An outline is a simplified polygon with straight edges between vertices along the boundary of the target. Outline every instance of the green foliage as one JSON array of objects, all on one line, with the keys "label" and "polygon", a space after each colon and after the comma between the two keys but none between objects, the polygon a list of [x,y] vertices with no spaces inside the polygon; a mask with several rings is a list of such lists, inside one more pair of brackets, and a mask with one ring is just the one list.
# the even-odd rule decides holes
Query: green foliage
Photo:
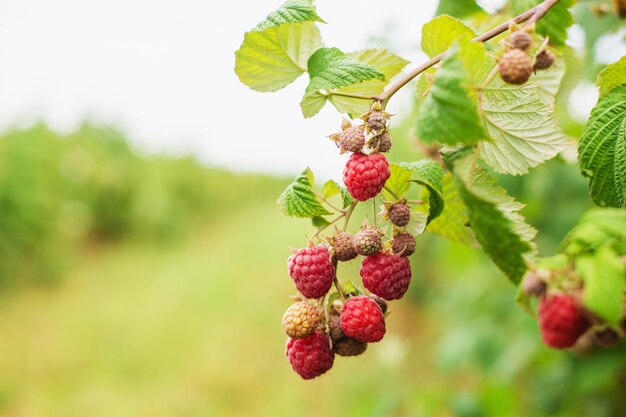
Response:
[{"label": "green foliage", "polygon": [[443,175],[443,170],[437,163],[431,160],[422,160],[408,163],[406,162],[398,164],[401,168],[410,172],[410,181],[422,185],[428,192],[429,203],[428,208],[428,215],[426,225],[439,216],[442,212],[444,208],[443,189],[442,185]]},{"label": "green foliage", "polygon": [[486,138],[486,133],[479,118],[475,101],[470,95],[466,88],[468,77],[459,58],[460,53],[458,44],[454,44],[447,53],[437,74],[429,95],[421,106],[417,121],[417,135],[422,141],[430,143],[435,141],[445,144],[471,144]]},{"label": "green foliage", "polygon": [[334,196],[339,195],[341,196],[342,204],[342,208],[347,208],[354,201],[348,192],[344,187],[339,186],[336,182],[332,180],[328,180],[324,185],[322,191],[322,196],[327,199]]},{"label": "green foliage", "polygon": [[600,96],[603,96],[607,94],[617,87],[626,84],[626,55],[616,62],[607,66],[605,69],[601,71],[597,78],[596,83],[600,88]]},{"label": "green foliage", "polygon": [[445,15],[437,17],[424,25],[422,29],[422,39],[421,43],[422,49],[428,56],[433,57],[447,50],[455,41],[474,38],[475,34],[472,30],[459,20]]},{"label": "green foliage", "polygon": [[[560,0],[555,4],[541,20],[537,22],[536,29],[537,33],[549,37],[552,44],[559,45],[564,45],[567,38],[567,30],[574,22],[573,16],[569,10],[574,4],[576,0]],[[543,0],[513,0],[513,14],[517,15],[534,6],[540,3]]]},{"label": "green foliage", "polygon": [[520,86],[515,86],[505,83],[497,77],[487,87],[484,91],[482,101],[482,112],[492,142],[485,142],[481,144],[481,158],[497,172],[518,175],[528,173],[529,168],[535,167],[543,162],[552,158],[567,147],[568,143],[559,126],[553,111],[552,105],[544,103],[538,94],[538,84],[530,83]]},{"label": "green foliage", "polygon": [[[320,216],[332,214],[324,208],[318,200],[313,190],[314,181],[313,174],[309,168],[306,168],[301,174],[300,173],[280,196],[277,203],[285,214],[292,217],[311,218],[315,218]],[[321,221],[318,218],[317,222]]]},{"label": "green foliage", "polygon": [[464,155],[460,153],[450,156],[447,162],[452,170],[460,196],[466,206],[469,222],[477,240],[490,258],[507,276],[515,284],[519,283],[527,268],[527,261],[531,259],[536,251],[535,245],[531,242],[537,231],[527,224],[522,216],[518,213],[524,206],[508,196],[505,190],[498,186],[496,180],[482,168],[476,165],[476,156],[472,154]]},{"label": "green foliage", "polygon": [[253,29],[244,35],[244,40],[240,48],[236,53],[235,71],[243,84],[257,91],[266,92],[277,91],[297,79],[306,69],[308,59],[322,44],[320,33],[314,22],[324,22],[316,13],[311,0],[288,0],[278,9],[270,14]]},{"label": "green foliage", "polygon": [[336,48],[319,48],[310,58],[307,63],[310,80],[300,105],[304,116],[311,117],[318,113],[324,105],[328,97],[324,93],[344,87],[375,79],[385,81],[385,76],[383,73],[372,66],[351,58]]},{"label": "green foliage", "polygon": [[435,233],[448,239],[473,247],[480,247],[470,226],[467,209],[455,185],[454,178],[450,173],[446,173],[443,178],[442,183],[442,194],[444,198],[444,209],[440,216],[432,221],[426,229],[430,232]]},{"label": "green foliage", "polygon": [[584,289],[583,302],[585,306],[612,325],[618,325],[622,315],[624,304],[624,293],[626,289],[626,273],[625,264],[615,252],[609,246],[602,246],[594,253],[579,257],[576,262],[576,270],[584,280]]},{"label": "green foliage", "polygon": [[253,30],[259,32],[271,28],[280,26],[286,24],[308,22],[320,22],[325,23],[316,13],[312,0],[288,0],[277,9],[277,10],[270,13],[265,20],[259,23]]},{"label": "green foliage", "polygon": [[[382,93],[389,80],[399,73],[409,62],[385,49],[376,48],[347,53],[347,57],[371,66],[381,72],[384,76],[384,80],[374,79],[343,87],[337,90],[338,92],[358,94],[366,96],[373,96]],[[358,99],[336,95],[330,95],[329,100],[336,108],[339,112],[348,114],[352,117],[362,114],[369,110],[370,104],[366,101]]]},{"label": "green foliage", "polygon": [[436,13],[437,16],[446,14],[458,18],[462,18],[472,14],[483,10],[476,4],[475,0],[440,0]]},{"label": "green foliage", "polygon": [[244,40],[240,48],[236,53],[235,71],[242,83],[257,91],[264,92],[270,92],[279,90],[297,79],[306,69],[306,64],[309,58],[322,44],[319,30],[313,23],[306,22],[272,27],[262,31],[247,32],[244,36]]},{"label": "green foliage", "polygon": [[[0,137],[0,261],[0,287],[28,282],[39,283],[52,283],[60,277],[77,247],[93,242],[104,244],[129,239],[166,242],[185,236],[191,224],[207,223],[246,198],[254,198],[260,192],[278,191],[277,183],[257,176],[237,177],[222,171],[207,169],[191,158],[179,159],[164,157],[140,157],[130,147],[120,131],[86,125],[68,136],[54,133],[41,124],[29,129],[9,132]],[[238,190],[244,183],[252,188],[245,196]],[[212,215],[205,215],[209,209]]]},{"label": "green foliage", "polygon": [[563,241],[561,247],[562,251],[569,256],[574,257],[591,253],[603,246],[607,246],[619,253],[626,253],[626,211],[620,209],[608,208],[595,208],[588,211],[582,216],[577,224]]},{"label": "green foliage", "polygon": [[589,189],[594,203],[600,206],[621,207],[625,206],[626,182],[626,85],[614,89],[609,93],[601,97],[597,104],[592,111],[585,131],[580,141],[578,153],[581,171],[584,176],[589,178]]}]

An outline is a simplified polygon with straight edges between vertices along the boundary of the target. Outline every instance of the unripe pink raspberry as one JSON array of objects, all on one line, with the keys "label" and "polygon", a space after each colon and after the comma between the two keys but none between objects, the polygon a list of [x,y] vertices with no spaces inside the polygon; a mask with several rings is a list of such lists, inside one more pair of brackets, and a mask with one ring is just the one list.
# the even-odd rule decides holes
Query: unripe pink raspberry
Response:
[{"label": "unripe pink raspberry", "polygon": [[364,256],[368,256],[380,251],[382,248],[382,236],[379,230],[366,228],[367,229],[363,229],[356,233],[354,240],[354,247],[357,253]]}]

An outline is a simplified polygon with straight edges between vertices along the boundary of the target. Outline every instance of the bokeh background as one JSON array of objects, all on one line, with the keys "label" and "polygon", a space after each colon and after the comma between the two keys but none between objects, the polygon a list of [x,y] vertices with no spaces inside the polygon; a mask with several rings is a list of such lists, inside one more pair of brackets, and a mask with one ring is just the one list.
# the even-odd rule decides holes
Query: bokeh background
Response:
[{"label": "bokeh background", "polygon": [[[0,253],[0,417],[245,416],[554,416],[617,417],[626,415],[626,346],[575,353],[552,351],[541,344],[534,318],[514,305],[515,290],[481,252],[425,233],[412,260],[414,279],[407,297],[393,304],[386,338],[358,358],[338,358],[331,372],[313,381],[300,381],[284,358],[285,337],[279,322],[294,290],[285,266],[290,247],[302,246],[313,231],[307,221],[282,217],[274,202],[295,174],[310,165],[319,179],[339,178],[344,160],[325,136],[340,127],[340,118],[329,107],[313,120],[303,120],[298,106],[304,79],[274,95],[254,93],[239,83],[233,71],[234,54],[247,30],[280,4],[274,0],[227,2],[120,0],[0,0]],[[330,24],[321,28],[325,42],[347,51],[382,45],[418,63],[421,26],[433,17],[438,1],[317,1],[318,12]],[[574,9],[579,23],[570,29],[570,43],[564,55],[569,71],[558,99],[557,112],[566,133],[578,139],[596,95],[593,80],[601,66],[626,54],[625,27],[611,14],[600,13],[609,1],[583,1]],[[540,253],[551,255],[582,212],[591,206],[584,181],[568,154],[534,169],[528,177],[498,177],[516,198],[528,204],[523,213],[539,231]],[[411,88],[391,102],[394,119],[392,160],[407,161],[422,158],[414,140]],[[340,270],[342,276],[359,278],[355,262]],[[489,12],[505,5],[503,1],[478,2]]]}]

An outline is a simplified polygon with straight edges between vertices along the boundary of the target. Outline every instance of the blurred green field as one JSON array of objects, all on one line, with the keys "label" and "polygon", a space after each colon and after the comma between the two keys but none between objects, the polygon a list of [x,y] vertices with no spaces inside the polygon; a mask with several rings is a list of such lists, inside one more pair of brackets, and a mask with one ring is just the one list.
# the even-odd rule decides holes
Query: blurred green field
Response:
[{"label": "blurred green field", "polygon": [[[186,210],[168,211],[146,224],[140,212],[121,212],[120,222],[131,216],[122,236],[104,238],[98,228],[89,228],[79,237],[69,237],[55,230],[49,232],[50,242],[70,242],[64,264],[53,285],[34,285],[45,281],[29,279],[0,291],[0,417],[252,416],[414,416],[418,417],[543,416],[617,417],[626,415],[626,345],[610,351],[590,351],[584,356],[548,350],[541,344],[534,319],[514,305],[515,290],[480,252],[427,234],[418,239],[418,250],[412,258],[414,277],[407,298],[393,303],[386,338],[358,358],[338,358],[331,372],[313,381],[303,381],[292,372],[284,356],[285,337],[279,322],[294,290],[285,268],[290,246],[301,246],[312,229],[306,220],[283,218],[274,201],[288,180],[260,176],[239,176],[185,162],[134,156],[130,160],[143,172],[128,192],[131,203],[147,183],[154,184],[165,202],[184,202],[172,184],[188,184],[199,203]],[[554,160],[524,179],[511,179],[507,186],[522,200],[530,202],[525,215],[546,234],[540,245],[549,254],[587,205],[585,185],[574,168]],[[353,262],[339,271],[340,278],[358,280],[358,264]],[[561,207],[558,218],[540,209],[548,195],[554,207]],[[414,154],[407,141],[396,149],[398,157]],[[2,223],[7,227],[22,219],[18,216]],[[17,198],[4,189],[5,201]],[[546,181],[546,177],[568,179],[564,182]],[[53,195],[76,199],[75,193]],[[180,164],[196,167],[180,171]],[[173,227],[178,233],[160,233]],[[160,179],[145,172],[160,172]],[[102,166],[110,166],[102,156]]]}]

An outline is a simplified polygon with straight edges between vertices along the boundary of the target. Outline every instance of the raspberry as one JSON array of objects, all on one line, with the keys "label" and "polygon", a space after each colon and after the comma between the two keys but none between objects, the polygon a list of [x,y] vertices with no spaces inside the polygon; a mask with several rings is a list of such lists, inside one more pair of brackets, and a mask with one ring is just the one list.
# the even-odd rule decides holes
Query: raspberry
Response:
[{"label": "raspberry", "polygon": [[339,144],[340,148],[346,151],[355,152],[359,152],[363,148],[365,141],[365,136],[363,131],[360,126],[354,126],[346,129],[341,132],[339,139]]},{"label": "raspberry", "polygon": [[508,41],[512,48],[517,49],[524,51],[528,51],[532,43],[532,39],[529,34],[521,30],[516,31],[512,32],[508,39]]},{"label": "raspberry", "polygon": [[378,296],[374,295],[370,295],[370,298],[374,300],[379,306],[384,314],[385,313],[386,313],[388,306],[386,300]]},{"label": "raspberry", "polygon": [[381,135],[372,138],[370,142],[369,147],[377,152],[382,152],[384,153],[390,150],[392,146],[392,142],[391,137],[389,133],[386,132]]},{"label": "raspberry", "polygon": [[543,70],[548,68],[552,66],[555,62],[555,55],[550,51],[546,50],[537,55],[535,59],[534,70]]},{"label": "raspberry", "polygon": [[411,255],[415,252],[416,246],[416,240],[411,234],[407,233],[399,233],[393,238],[392,249],[392,253],[406,257]]},{"label": "raspberry", "polygon": [[376,302],[367,296],[358,296],[349,299],[345,303],[341,313],[341,326],[346,336],[353,338],[365,343],[371,343],[381,341],[386,331],[384,314]]},{"label": "raspberry", "polygon": [[356,233],[354,240],[354,247],[357,253],[361,255],[367,256],[372,255],[378,252],[382,249],[382,238],[381,234],[378,230],[372,229],[363,229]]},{"label": "raspberry", "polygon": [[573,346],[581,335],[591,326],[583,311],[573,297],[564,294],[560,294],[542,298],[539,303],[538,313],[539,325],[543,340],[546,345],[553,348],[568,348]]},{"label": "raspberry", "polygon": [[388,120],[389,120],[387,116],[382,112],[378,111],[374,111],[369,114],[367,121],[367,127],[371,130],[380,132],[386,129]]},{"label": "raspberry", "polygon": [[364,259],[360,269],[360,273],[364,286],[374,294],[387,300],[399,299],[404,295],[407,290],[411,280],[411,273],[410,264],[407,258],[393,254],[378,253]]},{"label": "raspberry", "polygon": [[391,174],[389,164],[385,156],[379,153],[368,155],[358,152],[352,154],[346,165],[343,174],[344,182],[350,195],[357,200],[364,201],[377,195],[382,189],[385,183]]},{"label": "raspberry", "polygon": [[316,332],[302,339],[288,339],[286,347],[286,355],[294,371],[300,375],[305,380],[311,379],[321,375],[332,368],[334,360],[334,353],[330,345],[327,335],[321,331]]},{"label": "raspberry", "polygon": [[328,249],[323,246],[317,246],[299,249],[288,258],[288,267],[289,273],[299,291],[307,298],[318,298],[326,294],[331,287],[334,277],[335,272]]},{"label": "raspberry", "polygon": [[285,332],[290,338],[296,339],[304,337],[309,335],[315,331],[319,325],[320,319],[320,311],[321,310],[303,301],[292,304],[285,313],[282,319],[282,325]]},{"label": "raspberry", "polygon": [[402,227],[407,225],[409,221],[410,217],[410,208],[405,204],[397,203],[390,206],[387,212],[387,215],[391,223],[398,227]]},{"label": "raspberry", "polygon": [[340,313],[332,312],[329,317],[328,325],[329,331],[330,336],[332,341],[335,342],[344,337],[343,329],[341,329],[340,318]]},{"label": "raspberry", "polygon": [[333,344],[333,349],[335,353],[341,356],[347,357],[348,356],[357,356],[363,353],[367,348],[367,344],[358,340],[351,338],[347,337],[343,337]]},{"label": "raspberry", "polygon": [[525,83],[529,78],[533,70],[533,67],[530,56],[525,52],[518,49],[512,49],[504,54],[500,60],[498,65],[500,76],[506,83],[519,85]]},{"label": "raspberry", "polygon": [[357,253],[354,247],[354,237],[352,234],[345,232],[341,232],[334,237],[333,242],[333,258],[339,261],[345,262],[353,259],[357,257]]}]

